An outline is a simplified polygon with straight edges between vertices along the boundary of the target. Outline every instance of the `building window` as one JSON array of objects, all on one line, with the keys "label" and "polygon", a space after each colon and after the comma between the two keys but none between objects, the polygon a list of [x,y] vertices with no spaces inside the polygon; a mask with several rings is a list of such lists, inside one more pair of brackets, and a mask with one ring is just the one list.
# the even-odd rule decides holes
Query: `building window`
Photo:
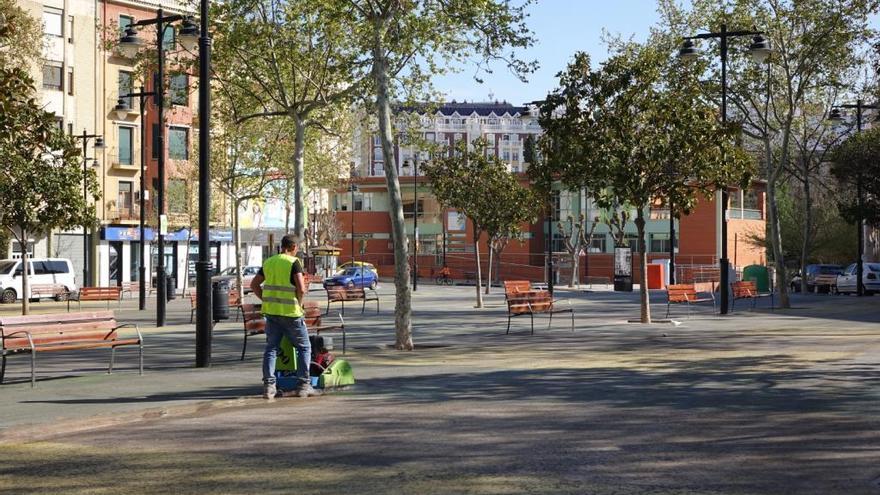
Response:
[{"label": "building window", "polygon": [[74,16],[70,15],[67,18],[67,39],[69,43],[74,43]]},{"label": "building window", "polygon": [[602,253],[606,252],[606,236],[603,234],[598,234],[593,237],[590,243],[589,250],[587,250],[591,253]]},{"label": "building window", "polygon": [[[118,96],[129,94],[133,92],[133,78],[131,72],[123,71],[119,71],[118,76]],[[123,99],[129,108],[134,108],[132,97],[124,98]]]},{"label": "building window", "polygon": [[[414,204],[412,200],[408,202],[404,202],[403,207],[403,212],[405,217],[412,217],[414,212]],[[423,200],[419,199],[417,207],[419,216],[422,216],[424,213],[424,207]]]},{"label": "building window", "polygon": [[43,88],[53,90],[63,90],[63,66],[62,62],[48,61],[43,64]]},{"label": "building window", "polygon": [[44,35],[54,37],[63,37],[63,11],[58,9],[46,8],[43,12],[43,25]]},{"label": "building window", "polygon": [[134,22],[134,17],[127,15],[119,15],[119,28],[121,33],[125,33],[126,29]]},{"label": "building window", "polygon": [[188,105],[188,74],[176,74],[171,77],[169,90],[171,102],[173,105],[186,106]]},{"label": "building window", "polygon": [[68,135],[73,135],[74,132],[73,128],[73,124],[72,122],[68,122],[67,127],[67,131]]},{"label": "building window", "polygon": [[670,239],[668,233],[655,233],[650,235],[650,252],[665,253],[669,252],[670,246]]},{"label": "building window", "polygon": [[74,67],[67,67],[67,93],[70,95],[74,95]]},{"label": "building window", "polygon": [[118,160],[120,165],[133,165],[133,128],[131,127],[120,126],[118,129]]},{"label": "building window", "polygon": [[168,210],[172,213],[185,213],[187,200],[186,195],[186,181],[182,179],[169,179],[167,185],[167,192]]},{"label": "building window", "polygon": [[165,50],[170,50],[174,48],[175,40],[175,31],[173,26],[169,25],[164,25],[163,41],[162,45]]},{"label": "building window", "polygon": [[119,181],[118,186],[118,191],[117,206],[120,215],[129,218],[131,217],[133,201],[133,182],[129,181]]},{"label": "building window", "polygon": [[372,193],[355,193],[354,198],[354,211],[372,211]]},{"label": "building window", "polygon": [[152,124],[152,146],[151,155],[153,159],[158,159],[159,148],[160,148],[159,144],[159,140],[160,126],[157,124]]},{"label": "building window", "polygon": [[634,252],[639,252],[639,242],[637,234],[625,234],[624,247],[628,247]]},{"label": "building window", "polygon": [[63,118],[62,116],[55,116],[56,125],[57,125],[59,130],[62,132],[64,131]]},{"label": "building window", "polygon": [[170,127],[168,131],[168,154],[170,158],[178,160],[186,160],[189,158],[188,139],[189,129],[178,127]]}]

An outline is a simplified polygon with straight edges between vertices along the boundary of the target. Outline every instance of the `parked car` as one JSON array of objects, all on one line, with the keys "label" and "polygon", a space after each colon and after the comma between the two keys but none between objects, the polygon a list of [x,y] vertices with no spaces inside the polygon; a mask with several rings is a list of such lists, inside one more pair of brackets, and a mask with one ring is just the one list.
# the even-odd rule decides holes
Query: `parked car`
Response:
[{"label": "parked car", "polygon": [[359,261],[350,261],[337,266],[336,270],[337,274],[340,274],[349,268],[357,267],[362,266],[368,270],[373,272],[378,279],[378,272],[374,265],[370,263]]},{"label": "parked car", "polygon": [[[250,286],[253,279],[261,269],[261,266],[246,266],[242,267],[242,273],[243,289],[244,293],[250,293],[251,291]],[[213,284],[213,282],[225,281],[233,289],[236,285],[236,271],[235,267],[229,267],[211,278]]]},{"label": "parked car", "polygon": [[346,269],[341,273],[328,278],[324,279],[323,284],[324,288],[333,287],[360,288],[365,288],[376,289],[378,282],[378,276],[368,267],[350,267]]},{"label": "parked car", "polygon": [[[863,291],[865,295],[871,295],[880,292],[880,263],[863,263]],[[857,264],[854,263],[848,266],[843,273],[837,276],[836,291],[839,294],[857,293],[856,285],[857,281]]]},{"label": "parked car", "polygon": [[[843,268],[841,265],[829,264],[810,264],[805,267],[806,283],[808,292],[814,292],[818,289],[819,292],[832,292],[833,288],[836,284],[837,275],[843,272]],[[791,292],[799,292],[801,289],[802,273],[798,273],[791,279]]]},{"label": "parked car", "polygon": [[[72,263],[69,259],[57,258],[36,258],[28,261],[29,267],[29,282],[30,286],[37,284],[53,284],[62,285],[68,293],[77,291]],[[23,266],[21,260],[0,260],[0,303],[14,303],[22,294],[22,284]],[[63,296],[55,296],[60,299]]]}]

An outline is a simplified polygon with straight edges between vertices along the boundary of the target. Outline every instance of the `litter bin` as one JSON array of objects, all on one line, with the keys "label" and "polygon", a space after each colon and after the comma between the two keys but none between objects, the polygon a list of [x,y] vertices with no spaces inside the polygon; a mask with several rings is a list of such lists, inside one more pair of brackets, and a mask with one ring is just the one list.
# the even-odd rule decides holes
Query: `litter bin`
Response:
[{"label": "litter bin", "polygon": [[214,321],[226,320],[230,318],[229,303],[229,295],[230,289],[228,283],[224,281],[220,281],[212,283],[212,312]]},{"label": "litter bin", "polygon": [[166,275],[165,282],[166,280],[166,300],[169,301],[176,298],[175,290],[176,292],[176,280],[171,275]]},{"label": "litter bin", "polygon": [[660,264],[656,264],[652,263],[647,265],[647,283],[648,289],[662,289],[665,287],[664,278],[664,266]]}]

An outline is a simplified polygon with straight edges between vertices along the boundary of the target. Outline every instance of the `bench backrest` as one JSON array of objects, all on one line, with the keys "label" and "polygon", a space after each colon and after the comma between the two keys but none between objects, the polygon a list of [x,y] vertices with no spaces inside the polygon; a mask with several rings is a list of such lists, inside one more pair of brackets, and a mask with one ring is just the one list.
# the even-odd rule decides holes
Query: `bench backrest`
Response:
[{"label": "bench backrest", "polygon": [[511,294],[519,292],[526,292],[531,290],[531,283],[526,280],[514,280],[510,281],[504,281],[505,294],[509,297]]},{"label": "bench backrest", "polygon": [[365,299],[366,296],[364,288],[327,287],[327,292],[328,300],[332,302],[336,301],[357,300]]},{"label": "bench backrest", "polygon": [[112,286],[108,287],[83,287],[80,289],[79,296],[80,300],[98,299],[102,300],[107,299],[119,299],[121,294],[122,288],[118,286]]},{"label": "bench backrest", "polygon": [[538,312],[552,310],[553,302],[552,297],[548,291],[522,291],[520,292],[514,292],[510,293],[507,299],[508,309],[513,314],[521,313]]},{"label": "bench backrest", "polygon": [[241,305],[242,314],[243,316],[243,323],[245,331],[251,334],[264,333],[265,331],[266,321],[260,310],[259,310],[255,304],[246,303]]},{"label": "bench backrest", "polygon": [[315,301],[307,301],[303,304],[304,316],[304,320],[308,328],[319,327],[321,326],[321,320],[322,312],[317,302]]},{"label": "bench backrest", "polygon": [[116,329],[117,325],[113,311],[87,312],[0,317],[0,333],[3,337],[3,349],[29,348],[28,340],[24,333],[15,333],[25,331],[31,335],[35,345],[56,342],[72,342],[88,340],[116,340],[117,334]]},{"label": "bench backrest", "polygon": [[695,286],[692,284],[672,284],[667,286],[667,293],[669,302],[682,302],[693,301],[697,299],[697,292]]},{"label": "bench backrest", "polygon": [[731,284],[734,299],[735,298],[752,297],[757,294],[757,287],[755,281],[750,280],[748,281],[741,281],[735,282]]}]

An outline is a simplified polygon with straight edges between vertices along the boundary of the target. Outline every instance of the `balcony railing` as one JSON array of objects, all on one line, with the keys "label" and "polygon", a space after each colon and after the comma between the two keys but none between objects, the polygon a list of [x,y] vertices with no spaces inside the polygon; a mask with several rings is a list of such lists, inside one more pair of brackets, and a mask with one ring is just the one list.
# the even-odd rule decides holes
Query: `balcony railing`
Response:
[{"label": "balcony railing", "polygon": [[140,220],[140,210],[139,205],[136,204],[129,207],[124,206],[122,207],[116,207],[108,208],[108,217],[112,220],[118,221],[125,220]]}]

